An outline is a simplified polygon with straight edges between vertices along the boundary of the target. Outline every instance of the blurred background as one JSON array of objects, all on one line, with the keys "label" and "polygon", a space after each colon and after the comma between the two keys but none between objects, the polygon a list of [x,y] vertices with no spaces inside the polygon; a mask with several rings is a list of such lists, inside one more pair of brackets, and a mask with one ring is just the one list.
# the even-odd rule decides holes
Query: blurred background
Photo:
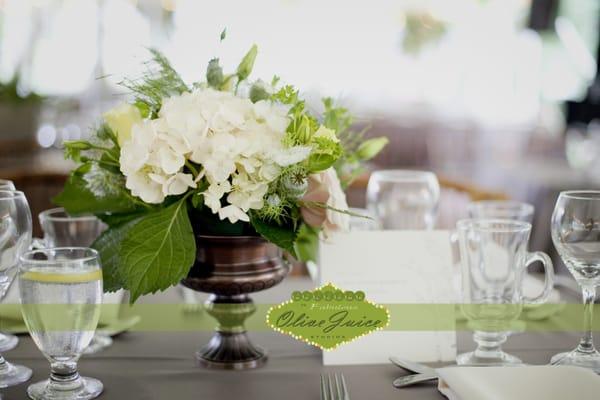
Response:
[{"label": "blurred background", "polygon": [[[256,0],[252,1],[144,0],[0,0],[0,177],[10,179],[27,192],[34,214],[50,206],[50,198],[59,191],[71,166],[62,159],[62,141],[86,137],[103,112],[129,95],[119,84],[123,77],[141,75],[149,46],[162,50],[188,82],[203,79],[208,59],[219,56],[226,69],[233,69],[253,42],[260,48],[253,76],[269,79],[274,75],[303,89],[311,107],[319,110],[321,96],[332,96],[357,115],[357,128],[370,126],[370,136],[388,135],[391,144],[374,162],[372,168],[415,168],[435,171],[443,187],[438,226],[447,227],[464,214],[464,203],[474,199],[512,198],[536,205],[535,232],[531,248],[551,251],[549,220],[558,191],[574,188],[600,188],[600,79],[598,75],[600,8],[599,0]],[[363,206],[366,177],[349,191],[352,206]],[[222,28],[228,28],[226,41],[218,41]]]}]

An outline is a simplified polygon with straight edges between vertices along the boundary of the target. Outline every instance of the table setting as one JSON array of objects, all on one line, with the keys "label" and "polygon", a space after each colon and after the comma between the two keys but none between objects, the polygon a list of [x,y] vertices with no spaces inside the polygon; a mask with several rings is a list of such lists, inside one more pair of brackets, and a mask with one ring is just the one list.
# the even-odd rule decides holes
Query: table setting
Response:
[{"label": "table setting", "polygon": [[[65,156],[76,164],[61,193],[52,200],[58,206],[38,214],[44,237],[34,239],[27,196],[9,180],[0,180],[0,330],[0,383],[2,399],[65,400],[110,399],[272,398],[342,400],[366,398],[478,400],[596,398],[600,392],[600,356],[593,343],[595,290],[600,282],[600,192],[586,189],[561,192],[550,221],[553,244],[574,278],[555,277],[552,259],[544,252],[528,250],[535,207],[513,200],[472,202],[452,229],[436,229],[441,187],[433,171],[376,170],[369,177],[366,209],[350,208],[343,192],[387,144],[387,137],[366,138],[352,130],[353,116],[329,97],[322,100],[322,114],[307,107],[298,89],[275,78],[269,81],[249,79],[259,50],[254,44],[232,72],[226,73],[217,57],[209,61],[204,79],[188,86],[163,54],[153,49],[146,75],[121,82],[132,98],[105,112],[89,140],[65,141]],[[269,315],[283,305],[302,312],[285,333],[274,327]],[[294,260],[312,265],[311,277],[288,277]],[[575,305],[574,285],[580,288],[584,305]],[[316,308],[330,318],[309,319]],[[583,323],[558,326],[576,315]],[[542,274],[528,271],[534,263],[542,266]],[[319,345],[324,336],[332,346]]]}]

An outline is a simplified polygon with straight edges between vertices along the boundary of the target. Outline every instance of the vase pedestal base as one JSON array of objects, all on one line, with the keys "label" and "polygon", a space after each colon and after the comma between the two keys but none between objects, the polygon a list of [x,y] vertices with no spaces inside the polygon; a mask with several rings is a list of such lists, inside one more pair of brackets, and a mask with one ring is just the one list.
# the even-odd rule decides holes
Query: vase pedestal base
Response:
[{"label": "vase pedestal base", "polygon": [[236,370],[258,368],[265,364],[268,358],[265,350],[252,344],[244,326],[244,321],[255,312],[256,308],[249,296],[245,295],[228,296],[216,295],[211,295],[205,303],[205,309],[207,313],[217,320],[218,324],[215,334],[211,339],[196,355],[196,360],[199,366],[215,369],[232,369]]},{"label": "vase pedestal base", "polygon": [[196,361],[199,366],[211,369],[217,369],[240,370],[257,368],[263,366],[267,361],[268,357],[265,350],[252,344],[247,336],[245,332],[241,333],[223,333],[217,332],[206,346],[196,353]]}]

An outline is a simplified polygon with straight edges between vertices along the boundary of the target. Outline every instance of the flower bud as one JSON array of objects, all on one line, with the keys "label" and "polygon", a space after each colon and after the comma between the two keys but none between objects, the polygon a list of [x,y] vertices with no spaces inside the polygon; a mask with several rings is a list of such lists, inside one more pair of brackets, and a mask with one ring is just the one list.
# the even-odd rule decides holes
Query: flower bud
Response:
[{"label": "flower bud", "polygon": [[243,81],[249,76],[252,71],[257,54],[258,50],[257,46],[253,45],[252,47],[244,57],[238,67],[236,72],[239,79],[239,81]]},{"label": "flower bud", "polygon": [[283,177],[281,181],[284,188],[288,194],[289,198],[298,199],[302,197],[306,192],[308,188],[308,181],[305,177],[298,175],[292,174],[288,174]]},{"label": "flower bud", "polygon": [[209,61],[206,73],[206,78],[208,83],[210,87],[215,88],[220,88],[222,84],[224,79],[223,71],[219,63],[219,58],[215,58]]},{"label": "flower bud", "polygon": [[269,99],[270,95],[266,88],[264,83],[261,81],[257,81],[251,86],[249,95],[250,99],[253,103],[255,103],[261,100],[265,100]]},{"label": "flower bud", "polygon": [[385,137],[380,137],[376,138],[370,139],[362,143],[358,148],[356,154],[359,159],[364,160],[368,160],[374,157],[388,144],[389,140]]},{"label": "flower bud", "polygon": [[142,122],[142,115],[137,107],[127,103],[122,103],[122,104],[110,110],[103,115],[104,120],[110,129],[116,134],[119,145],[122,145],[130,139],[133,125]]}]

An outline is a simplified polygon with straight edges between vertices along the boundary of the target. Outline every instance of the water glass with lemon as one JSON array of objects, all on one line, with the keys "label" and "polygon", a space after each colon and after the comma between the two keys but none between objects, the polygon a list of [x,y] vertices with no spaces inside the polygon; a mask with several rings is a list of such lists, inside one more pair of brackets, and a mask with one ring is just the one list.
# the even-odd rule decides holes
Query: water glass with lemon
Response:
[{"label": "water glass with lemon", "polygon": [[82,400],[95,398],[103,391],[103,385],[99,380],[80,376],[77,369],[77,362],[83,351],[92,339],[99,319],[103,293],[102,274],[98,253],[93,249],[81,247],[66,247],[36,250],[25,253],[21,258],[19,270],[19,286],[24,320],[34,342],[51,364],[50,379],[30,385],[27,392],[31,399]]}]

